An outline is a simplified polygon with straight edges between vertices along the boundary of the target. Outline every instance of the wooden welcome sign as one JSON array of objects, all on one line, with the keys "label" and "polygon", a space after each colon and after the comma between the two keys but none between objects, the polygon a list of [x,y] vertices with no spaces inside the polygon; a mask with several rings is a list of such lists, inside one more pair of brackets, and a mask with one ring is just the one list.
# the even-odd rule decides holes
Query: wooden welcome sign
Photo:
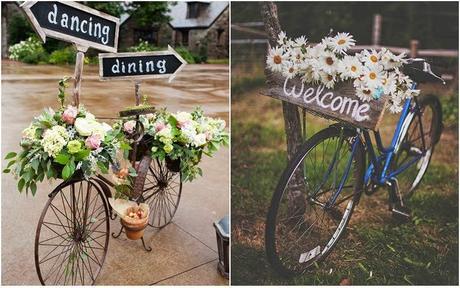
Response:
[{"label": "wooden welcome sign", "polygon": [[183,69],[186,64],[186,62],[173,48],[168,45],[168,50],[162,51],[145,52],[123,53],[107,53],[99,54],[99,72],[101,80],[137,80],[153,78],[168,78],[169,82],[173,80],[178,72]]},{"label": "wooden welcome sign", "polygon": [[27,1],[21,5],[40,38],[45,42],[46,36],[65,41],[70,42],[83,47],[90,47],[109,52],[117,52],[120,19],[75,2],[61,1]]},{"label": "wooden welcome sign", "polygon": [[386,101],[389,99],[386,95],[377,100],[372,99],[370,102],[361,101],[355,94],[355,89],[351,82],[344,82],[336,84],[335,90],[327,89],[323,85],[317,86],[313,86],[305,84],[298,77],[291,79],[284,78],[278,75],[271,74],[271,81],[268,89],[262,92],[262,94],[303,107],[310,112],[328,118],[349,123],[357,127],[366,128],[373,130],[377,130],[384,113]]}]

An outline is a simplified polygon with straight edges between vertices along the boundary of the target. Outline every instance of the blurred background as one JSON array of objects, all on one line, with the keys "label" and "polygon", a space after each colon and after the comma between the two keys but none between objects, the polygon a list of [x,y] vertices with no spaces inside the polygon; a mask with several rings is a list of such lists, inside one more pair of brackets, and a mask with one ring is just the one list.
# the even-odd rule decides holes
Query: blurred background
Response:
[{"label": "blurred background", "polygon": [[[318,43],[332,28],[336,32],[348,32],[354,36],[357,45],[351,54],[364,49],[378,49],[383,46],[396,53],[406,52],[408,56],[426,58],[432,65],[434,70],[446,80],[446,85],[435,83],[419,85],[423,94],[435,94],[442,101],[444,131],[432,159],[429,169],[422,182],[409,204],[412,210],[412,222],[401,225],[393,222],[387,208],[387,194],[385,189],[369,197],[363,195],[360,203],[354,213],[346,235],[338,244],[334,251],[324,262],[301,277],[290,279],[278,278],[266,261],[264,239],[265,219],[273,192],[287,163],[286,142],[281,101],[259,94],[265,83],[264,69],[268,44],[261,15],[261,2],[232,2],[231,48],[232,110],[232,188],[232,284],[260,285],[301,284],[323,284],[333,285],[349,283],[357,285],[371,285],[394,284],[402,285],[423,284],[458,284],[458,42],[458,2],[277,2],[280,27],[292,38],[305,35],[311,43]],[[386,144],[390,141],[398,116],[387,112],[380,129]],[[307,116],[308,136],[334,123],[314,116]]]}]

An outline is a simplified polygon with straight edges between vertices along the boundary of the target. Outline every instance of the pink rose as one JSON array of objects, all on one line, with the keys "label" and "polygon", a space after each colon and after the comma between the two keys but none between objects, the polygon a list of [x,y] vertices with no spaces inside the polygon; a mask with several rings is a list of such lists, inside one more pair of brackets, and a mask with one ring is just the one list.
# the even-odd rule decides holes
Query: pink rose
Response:
[{"label": "pink rose", "polygon": [[76,107],[69,105],[65,111],[63,113],[61,117],[64,122],[68,124],[73,124],[75,120],[78,113],[78,109]]},{"label": "pink rose", "polygon": [[154,125],[156,133],[157,132],[158,132],[164,129],[166,126],[164,123],[160,122],[159,122]]},{"label": "pink rose", "polygon": [[136,121],[132,120],[125,122],[123,126],[124,131],[130,134],[134,132],[134,129],[136,125]]},{"label": "pink rose", "polygon": [[85,146],[93,150],[97,149],[100,147],[101,141],[102,140],[100,135],[98,134],[93,134],[87,138],[85,142]]}]

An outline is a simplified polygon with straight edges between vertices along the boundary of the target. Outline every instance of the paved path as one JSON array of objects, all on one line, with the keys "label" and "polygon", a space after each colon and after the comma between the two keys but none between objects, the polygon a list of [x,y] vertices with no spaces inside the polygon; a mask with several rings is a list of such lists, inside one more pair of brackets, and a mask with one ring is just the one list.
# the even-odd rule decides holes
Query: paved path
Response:
[{"label": "paved path", "polygon": [[[218,258],[213,221],[219,219],[229,212],[229,149],[220,149],[215,158],[203,157],[202,165],[204,176],[192,183],[184,183],[181,203],[172,224],[161,230],[150,228],[146,231],[146,237],[153,250],[150,254],[144,251],[140,242],[128,240],[124,235],[117,239],[111,239],[105,264],[97,281],[98,285],[142,285],[151,284],[184,285],[199,284],[225,285],[229,283],[217,273],[216,268]],[[2,285],[21,284],[39,285],[33,261],[35,229],[48,194],[58,182],[40,184],[36,197],[22,195],[17,192],[15,179],[10,175],[3,174],[1,187],[2,219]],[[17,150],[21,132],[28,124],[34,115],[38,114],[44,107],[57,105],[57,81],[63,75],[72,75],[72,67],[38,66],[20,64],[9,61],[2,61],[2,159],[7,151]],[[180,110],[190,111],[195,105],[201,105],[207,114],[228,120],[228,69],[226,65],[188,65],[171,85],[164,81],[148,81],[142,85],[141,92],[153,95],[150,102],[158,107],[167,106],[171,111]],[[118,110],[134,103],[134,86],[130,81],[98,82],[97,67],[84,66],[81,101],[96,116],[115,117]],[[120,223],[116,220],[111,222],[111,231],[118,231]]]}]

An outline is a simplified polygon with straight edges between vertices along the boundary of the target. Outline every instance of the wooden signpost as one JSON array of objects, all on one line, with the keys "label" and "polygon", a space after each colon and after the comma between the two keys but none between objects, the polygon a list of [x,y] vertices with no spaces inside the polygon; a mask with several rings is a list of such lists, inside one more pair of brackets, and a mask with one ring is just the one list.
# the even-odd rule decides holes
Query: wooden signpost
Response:
[{"label": "wooden signpost", "polygon": [[44,43],[46,41],[46,37],[50,37],[72,43],[77,47],[77,53],[74,78],[74,93],[73,98],[75,107],[79,105],[79,98],[84,55],[89,47],[108,52],[117,52],[120,20],[117,18],[75,2],[61,1],[27,1],[21,5],[37,33]]},{"label": "wooden signpost", "polygon": [[328,89],[321,85],[317,86],[313,86],[305,84],[297,77],[292,79],[287,79],[277,75],[271,75],[268,89],[263,92],[263,94],[284,101],[306,108],[307,111],[325,118],[346,122],[358,127],[367,128],[373,130],[377,130],[383,116],[384,110],[388,97],[384,96],[377,100],[373,99],[369,102],[363,101],[358,98],[355,93],[355,89],[351,82],[338,83],[334,89]]},{"label": "wooden signpost", "polygon": [[178,72],[185,68],[186,62],[173,48],[168,45],[168,50],[162,51],[145,52],[125,53],[105,53],[99,54],[99,72],[101,80],[134,80],[135,84],[136,98],[136,105],[139,105],[140,98],[139,93],[139,87],[142,79],[164,78],[168,78],[169,83],[174,79]]}]

